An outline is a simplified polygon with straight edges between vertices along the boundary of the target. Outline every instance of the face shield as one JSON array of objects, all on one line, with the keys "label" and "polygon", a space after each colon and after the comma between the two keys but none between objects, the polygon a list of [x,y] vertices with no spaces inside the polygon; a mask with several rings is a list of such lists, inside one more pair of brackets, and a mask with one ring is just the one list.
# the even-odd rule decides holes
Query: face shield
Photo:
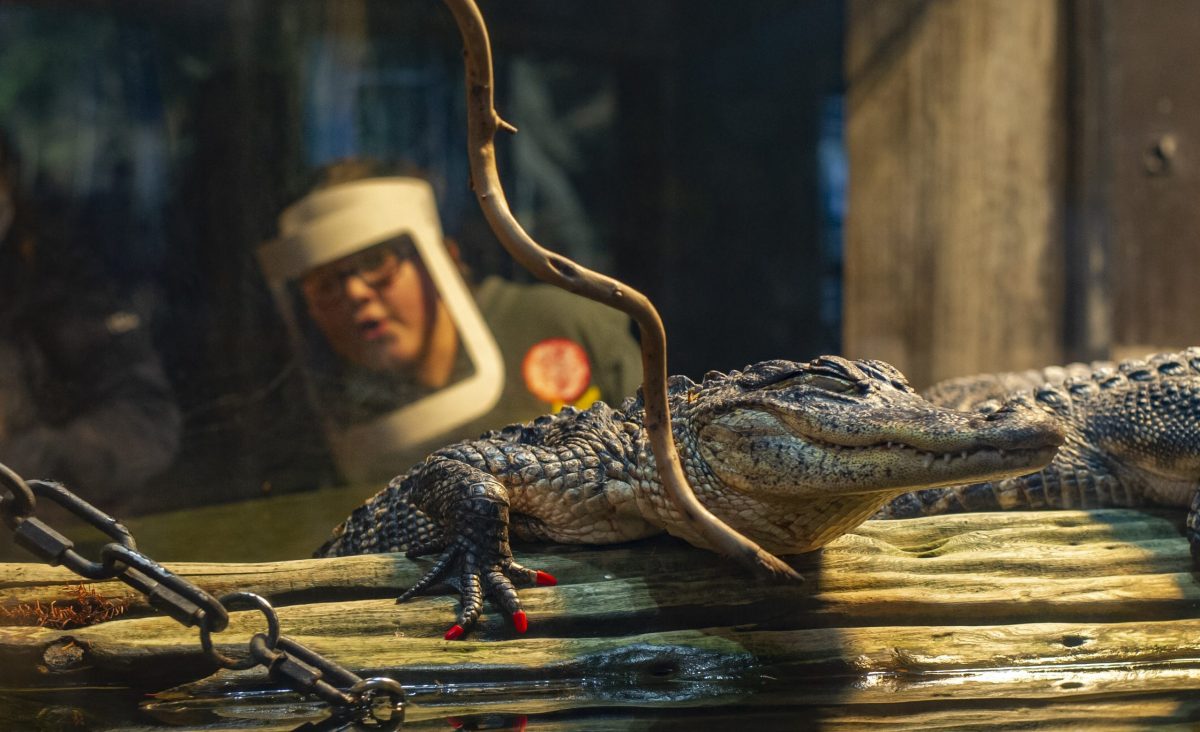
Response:
[{"label": "face shield", "polygon": [[373,178],[318,190],[287,209],[280,218],[280,237],[261,246],[258,258],[304,371],[309,393],[322,418],[333,455],[345,478],[361,482],[401,472],[410,466],[394,462],[489,411],[501,396],[505,368],[498,348],[444,243],[432,190],[427,182],[413,178]]}]

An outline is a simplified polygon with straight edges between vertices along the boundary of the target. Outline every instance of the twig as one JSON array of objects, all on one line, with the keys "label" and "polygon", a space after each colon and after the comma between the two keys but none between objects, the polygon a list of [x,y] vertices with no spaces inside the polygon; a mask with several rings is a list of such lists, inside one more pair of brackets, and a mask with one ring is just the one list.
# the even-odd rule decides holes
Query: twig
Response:
[{"label": "twig", "polygon": [[485,23],[474,0],[444,0],[456,19],[464,44],[468,121],[468,146],[472,185],[484,214],[496,236],[514,259],[539,279],[627,313],[638,323],[641,333],[645,422],[662,483],[689,526],[714,550],[748,564],[757,571],[798,580],[800,576],[786,564],[712,515],[696,498],[683,473],[671,433],[666,383],[666,338],[662,321],[650,301],[641,293],[612,278],[596,273],[538,245],[515,219],[508,206],[496,166],[494,140],[496,130],[516,131],[494,110],[492,57]]}]

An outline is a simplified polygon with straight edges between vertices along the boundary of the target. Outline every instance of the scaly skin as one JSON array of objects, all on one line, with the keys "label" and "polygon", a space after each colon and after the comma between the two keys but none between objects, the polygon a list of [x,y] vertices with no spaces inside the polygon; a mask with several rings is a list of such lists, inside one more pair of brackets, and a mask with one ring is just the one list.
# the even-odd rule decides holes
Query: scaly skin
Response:
[{"label": "scaly skin", "polygon": [[[1023,404],[981,415],[937,407],[918,396],[896,369],[882,362],[822,357],[811,362],[767,361],[727,375],[711,371],[699,385],[684,377],[672,377],[669,387],[674,433],[687,477],[700,500],[715,514],[768,551],[786,555],[814,550],[862,522],[893,496],[916,488],[1006,478],[1046,466],[1063,439],[1058,423],[1041,409]],[[463,599],[461,612],[446,638],[457,638],[479,617],[484,594],[489,594],[512,616],[519,631],[526,626],[513,580],[550,584],[554,579],[514,563],[508,543],[509,531],[519,538],[599,545],[636,539],[667,531],[705,549],[704,539],[690,532],[661,487],[643,423],[643,405],[631,398],[618,410],[600,402],[586,411],[567,410],[446,447],[399,477],[350,516],[318,552],[318,556],[404,551],[411,557],[440,552],[432,570],[400,599],[404,600],[448,574],[457,581]]]},{"label": "scaly skin", "polygon": [[1049,466],[1029,475],[918,492],[897,498],[882,509],[877,518],[901,518],[964,511],[1012,509],[1132,507],[1150,504],[1189,507],[1187,526],[1193,558],[1200,559],[1200,405],[1200,347],[1115,364],[1108,362],[1052,367],[1043,370],[959,378],[937,384],[924,393],[930,401],[950,408],[973,410],[985,414],[999,408],[1039,408],[1061,424],[1067,441]]}]

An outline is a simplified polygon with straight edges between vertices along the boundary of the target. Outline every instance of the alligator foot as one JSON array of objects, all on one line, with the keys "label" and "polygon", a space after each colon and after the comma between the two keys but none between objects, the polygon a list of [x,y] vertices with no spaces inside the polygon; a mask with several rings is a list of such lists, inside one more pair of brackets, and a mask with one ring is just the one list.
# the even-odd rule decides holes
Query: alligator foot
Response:
[{"label": "alligator foot", "polygon": [[466,492],[469,497],[457,503],[455,514],[456,536],[447,543],[413,548],[406,554],[411,558],[441,550],[441,554],[427,573],[397,599],[398,604],[409,599],[444,578],[456,585],[462,601],[456,623],[443,635],[446,640],[457,639],[473,626],[481,614],[485,594],[493,598],[511,618],[515,629],[520,633],[525,633],[529,625],[513,580],[529,585],[555,585],[558,581],[547,572],[527,568],[516,562],[512,556],[508,539],[508,503],[503,487],[494,481],[470,485]]}]

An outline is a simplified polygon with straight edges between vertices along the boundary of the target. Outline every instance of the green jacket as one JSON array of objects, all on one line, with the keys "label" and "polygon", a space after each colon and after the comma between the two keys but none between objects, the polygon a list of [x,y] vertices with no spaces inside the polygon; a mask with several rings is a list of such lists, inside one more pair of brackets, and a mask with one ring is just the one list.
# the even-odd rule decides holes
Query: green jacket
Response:
[{"label": "green jacket", "polygon": [[[642,380],[640,349],[630,330],[631,320],[619,311],[549,285],[516,283],[489,276],[473,291],[479,310],[497,342],[504,364],[504,385],[496,405],[486,413],[421,444],[400,446],[369,461],[365,472],[378,482],[402,473],[440,447],[516,423],[522,423],[557,410],[567,403],[584,409],[598,399],[616,405],[635,393]],[[556,392],[565,398],[554,399],[554,379],[539,378],[538,374],[565,377],[570,385]],[[526,369],[527,358],[541,365]]]},{"label": "green jacket", "polygon": [[535,346],[551,339],[562,338],[582,346],[591,378],[582,398],[572,402],[583,408],[591,401],[601,400],[617,406],[636,391],[642,380],[640,349],[630,330],[631,322],[626,315],[609,307],[546,284],[518,284],[490,276],[474,292],[479,308],[498,343],[504,360],[506,379],[500,400],[492,411],[463,428],[463,437],[476,436],[487,430],[525,421],[549,412],[562,405],[536,397],[524,375],[523,362]]}]

